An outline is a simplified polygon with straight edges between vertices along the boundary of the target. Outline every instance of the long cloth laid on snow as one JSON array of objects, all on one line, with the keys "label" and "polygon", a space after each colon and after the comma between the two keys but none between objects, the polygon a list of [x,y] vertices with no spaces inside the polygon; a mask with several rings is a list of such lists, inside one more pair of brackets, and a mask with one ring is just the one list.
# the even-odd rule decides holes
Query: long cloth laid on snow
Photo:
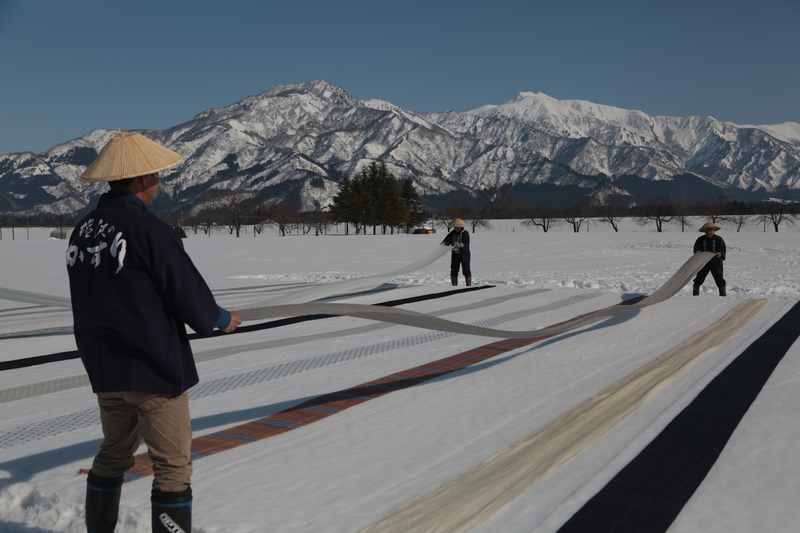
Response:
[{"label": "long cloth laid on snow", "polygon": [[24,303],[54,307],[60,307],[71,308],[71,303],[70,298],[54,296],[0,287],[0,299]]},{"label": "long cloth laid on snow", "polygon": [[451,250],[449,246],[437,245],[435,249],[416,260],[398,269],[386,273],[350,279],[313,286],[287,295],[252,304],[236,309],[239,313],[242,310],[257,307],[302,303],[309,302],[337,295],[388,279],[418,271],[431,264]]},{"label": "long cloth laid on snow", "polygon": [[[485,328],[442,319],[426,314],[407,310],[360,304],[322,303],[286,303],[322,298],[343,292],[367,283],[411,272],[430,264],[449,250],[447,246],[438,246],[433,251],[404,267],[384,274],[342,281],[311,288],[285,297],[269,300],[259,307],[244,306],[236,309],[245,321],[258,320],[291,316],[327,315],[355,317],[454,333],[492,337],[515,338],[524,338],[553,335],[578,328],[601,320],[665,301],[682,289],[714,255],[710,252],[699,252],[690,257],[667,282],[646,299],[629,305],[608,307],[570,322],[536,330],[514,331]],[[12,300],[58,306],[69,306],[68,299],[0,288],[0,298]]]},{"label": "long cloth laid on snow", "polygon": [[[402,267],[390,272],[317,285],[312,286],[286,295],[261,301],[234,309],[237,311],[254,307],[304,303],[346,293],[361,292],[356,289],[366,289],[378,282],[395,277],[415,272],[431,264],[451,250],[448,246],[437,245],[437,247],[418,259]],[[71,308],[71,302],[70,298],[54,296],[0,287],[0,299],[50,307],[60,307]],[[72,326],[49,328],[25,332],[29,336],[36,336],[72,332]],[[8,336],[16,336],[20,334],[0,334],[0,338]]]},{"label": "long cloth laid on snow", "polygon": [[[268,306],[309,302],[340,294],[387,279],[415,272],[431,264],[448,252],[452,248],[445,246],[437,245],[437,247],[418,259],[398,269],[384,273],[313,286],[284,296],[250,304],[240,309],[246,309],[258,306]],[[0,287],[0,299],[53,307],[71,307],[70,298],[54,296]]]},{"label": "long cloth laid on snow", "polygon": [[559,533],[580,532],[590,530],[594,532],[631,531],[666,532],[703,482],[728,444],[729,440],[771,376],[800,335],[797,325],[800,315],[800,303],[795,303],[780,319],[752,343],[723,370],[645,448],[559,529]]},{"label": "long cloth laid on snow", "polygon": [[[193,439],[192,450],[199,457],[205,457],[302,427],[368,400],[451,373],[498,355],[557,334],[618,313],[601,310],[594,313],[591,321],[582,320],[588,315],[583,315],[557,325],[532,332],[510,332],[517,336],[525,334],[531,336],[517,339],[508,338],[418,367],[399,372],[395,371],[392,375],[340,391],[311,399],[283,411],[243,424]],[[693,258],[657,292],[649,300],[650,305],[664,300],[679,290],[712,255],[705,257]],[[152,474],[152,464],[146,453],[137,455],[135,464],[125,475],[127,482]],[[366,309],[372,306],[336,306],[343,315],[370,317]],[[252,311],[254,315],[267,312],[280,315],[284,312],[297,311],[309,306],[285,306],[285,311],[278,308],[264,308]],[[391,318],[413,325],[420,315],[402,313]],[[615,306],[624,312],[638,308],[632,306],[639,304],[629,300]],[[436,330],[443,326],[453,329],[461,324],[446,321],[436,323]],[[498,331],[485,328],[464,331],[486,333]],[[325,304],[316,304],[312,307],[324,306],[333,308]],[[709,348],[705,345],[699,352],[704,352]],[[387,319],[390,315],[384,315],[381,319]],[[405,530],[403,524],[398,531]]]},{"label": "long cloth laid on snow", "polygon": [[[521,440],[502,450],[455,478],[401,505],[359,533],[466,533],[487,520],[601,438],[649,401],[651,397],[678,378],[701,357],[720,346],[741,329],[767,305],[768,300],[746,300],[710,326],[700,331],[684,342],[644,365],[537,429]],[[674,476],[675,471],[694,474],[700,462],[697,457],[688,458],[677,465],[675,450],[683,446],[682,436],[678,436],[653,463],[657,463],[660,472],[633,475],[639,485],[626,493],[612,489],[604,502],[594,508],[605,520],[605,526],[600,527],[601,517],[590,514],[568,532],[664,531],[632,518],[634,508],[645,499],[644,495],[659,494],[658,501],[648,501],[654,517],[662,518],[662,511],[673,505],[676,492],[686,491],[693,475]],[[720,397],[717,406],[708,406],[708,419],[724,418],[730,406],[730,398]],[[699,433],[700,449],[707,452],[708,433],[704,427]],[[663,491],[664,479],[672,476],[675,484]],[[713,425],[715,421],[705,420],[705,426]]]},{"label": "long cloth laid on snow", "polygon": [[260,320],[272,318],[323,314],[330,315],[355,317],[454,333],[492,337],[515,338],[527,338],[553,335],[578,328],[601,320],[665,301],[674,295],[690,281],[696,274],[715,254],[708,252],[701,252],[694,255],[663,285],[649,297],[633,304],[605,308],[575,320],[541,329],[524,331],[513,331],[479,327],[452,321],[408,310],[359,304],[325,303],[274,305],[239,310],[244,320]]}]

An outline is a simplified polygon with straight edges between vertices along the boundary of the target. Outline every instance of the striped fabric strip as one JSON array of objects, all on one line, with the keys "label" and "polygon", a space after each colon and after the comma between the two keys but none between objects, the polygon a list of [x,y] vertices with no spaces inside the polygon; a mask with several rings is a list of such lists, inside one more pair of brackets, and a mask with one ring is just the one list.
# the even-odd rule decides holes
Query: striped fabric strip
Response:
[{"label": "striped fabric strip", "polygon": [[[507,335],[511,337],[497,341],[439,360],[348,389],[325,395],[275,414],[224,431],[225,437],[207,435],[192,439],[192,452],[207,457],[251,442],[243,439],[262,440],[304,426],[332,415],[333,413],[308,407],[319,407],[338,412],[390,393],[386,385],[402,389],[463,369],[463,365],[434,370],[435,365],[456,362],[469,366],[496,356],[592,323],[668,299],[679,291],[713,255],[703,251],[693,256],[660,288],[647,298],[638,297],[619,304],[581,315],[546,328],[527,332],[504,331],[465,325],[410,311],[351,304],[319,304],[307,306],[285,305],[242,310],[243,317],[248,311],[254,315],[248,318],[264,318],[281,308],[274,316],[298,315],[320,313],[323,308],[332,314],[351,316],[365,316],[371,319],[459,333],[493,336]],[[135,456],[135,463],[129,473],[139,477],[152,475],[152,465],[146,453]],[[280,422],[286,425],[274,425],[267,422]]]},{"label": "striped fabric strip", "polygon": [[[376,398],[452,373],[556,335],[556,334],[526,339],[505,339],[481,346],[346,389],[322,395],[280,412],[214,433],[194,438],[192,442],[192,455],[195,460],[233,449],[252,442],[256,442],[300,428]],[[126,483],[152,475],[152,464],[146,452],[135,456],[135,465],[124,475]],[[587,315],[580,315],[566,322],[575,321]],[[627,301],[617,305],[627,305]]]}]

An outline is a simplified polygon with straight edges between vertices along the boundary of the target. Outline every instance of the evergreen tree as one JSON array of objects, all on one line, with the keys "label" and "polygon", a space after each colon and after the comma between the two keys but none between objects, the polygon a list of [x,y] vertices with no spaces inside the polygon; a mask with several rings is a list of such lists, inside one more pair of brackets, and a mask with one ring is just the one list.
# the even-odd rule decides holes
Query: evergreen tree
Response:
[{"label": "evergreen tree", "polygon": [[408,218],[406,222],[406,226],[409,231],[413,228],[422,225],[426,219],[421,200],[419,194],[413,184],[413,179],[406,179],[401,190],[401,196],[407,207],[409,214]]},{"label": "evergreen tree", "polygon": [[339,183],[339,192],[334,196],[332,204],[330,208],[331,217],[334,223],[345,223],[345,233],[349,234],[349,223],[354,222],[356,214],[354,185],[349,175],[345,174]]},{"label": "evergreen tree", "polygon": [[409,210],[394,176],[388,169],[385,163],[372,162],[361,170],[354,178],[344,176],[339,185],[339,193],[334,197],[330,212],[334,221],[354,224],[357,233],[362,229],[373,225],[373,233],[377,233],[377,227],[381,225],[383,234],[388,227],[401,227],[407,224],[409,216]]}]

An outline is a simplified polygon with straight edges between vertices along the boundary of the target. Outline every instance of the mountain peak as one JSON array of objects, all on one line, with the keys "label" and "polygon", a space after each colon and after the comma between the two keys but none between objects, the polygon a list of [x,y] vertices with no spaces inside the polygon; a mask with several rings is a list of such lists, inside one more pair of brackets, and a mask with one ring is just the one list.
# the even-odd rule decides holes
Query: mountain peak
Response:
[{"label": "mountain peak", "polygon": [[264,97],[285,96],[299,93],[308,94],[327,99],[333,97],[350,96],[341,87],[335,86],[323,80],[316,80],[311,82],[288,84],[279,85],[259,95],[259,97]]},{"label": "mountain peak", "polygon": [[[732,198],[789,185],[800,162],[800,148],[777,138],[797,138],[800,134],[797,123],[747,129],[705,117],[650,117],[644,113],[578,100],[559,100],[543,93],[523,91],[504,104],[485,106],[467,113],[415,113],[381,100],[358,100],[323,79],[305,83],[283,84],[223,108],[209,109],[188,122],[149,135],[186,156],[185,163],[162,182],[162,206],[172,209],[201,209],[205,197],[222,190],[254,192],[271,201],[289,199],[308,211],[326,206],[336,192],[338,179],[374,161],[384,161],[399,179],[413,178],[423,197],[435,203],[453,192],[476,198],[476,192],[499,183],[519,185],[519,194],[536,195],[553,187],[564,188],[563,197],[584,195],[609,182],[622,191],[626,186],[642,198],[676,179],[695,180],[698,194],[720,189]],[[79,181],[80,174],[106,141],[106,135],[99,130],[35,156],[0,156],[0,206],[18,210],[23,200],[41,212],[67,213],[78,202],[85,206],[98,191]]]},{"label": "mountain peak", "polygon": [[530,102],[536,101],[537,102],[551,102],[556,103],[560,101],[540,92],[539,93],[528,91],[520,91],[513,99],[508,102],[509,103],[521,102],[525,101]]}]

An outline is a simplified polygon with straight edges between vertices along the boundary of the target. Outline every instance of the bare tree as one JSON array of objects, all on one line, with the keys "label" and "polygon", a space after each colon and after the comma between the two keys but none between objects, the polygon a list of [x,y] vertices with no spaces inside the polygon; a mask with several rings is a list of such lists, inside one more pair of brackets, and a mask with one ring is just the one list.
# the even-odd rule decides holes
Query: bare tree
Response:
[{"label": "bare tree", "polygon": [[727,196],[720,192],[716,192],[708,195],[705,199],[701,199],[697,204],[697,206],[699,213],[707,218],[712,222],[717,223],[719,219],[725,215],[729,203]]},{"label": "bare tree", "polygon": [[685,232],[685,228],[691,221],[692,207],[691,196],[685,183],[682,183],[678,191],[672,196],[672,203],[674,216],[673,221],[681,227],[681,232]]},{"label": "bare tree", "polygon": [[201,212],[202,216],[202,223],[201,227],[206,235],[210,236],[213,228],[215,225],[213,218],[213,212],[207,209]]},{"label": "bare tree", "polygon": [[319,236],[321,234],[326,234],[327,230],[331,223],[331,220],[329,214],[322,211],[315,211],[304,214],[309,219],[309,223],[313,226],[315,232],[315,236]]},{"label": "bare tree", "polygon": [[483,212],[479,211],[474,205],[463,210],[460,217],[472,228],[472,232],[475,233],[478,228],[487,229],[487,230],[492,228],[492,224]]},{"label": "bare tree", "polygon": [[293,202],[286,200],[272,203],[266,207],[268,220],[278,228],[280,236],[284,237],[291,232],[291,226],[297,222],[298,218],[298,210]]},{"label": "bare tree", "polygon": [[738,213],[740,214],[727,215],[723,217],[720,217],[720,220],[730,224],[735,227],[737,232],[740,232],[743,226],[745,226],[752,216],[742,213]]},{"label": "bare tree", "polygon": [[781,224],[785,222],[791,225],[795,224],[799,215],[796,211],[792,209],[792,204],[788,199],[789,194],[787,191],[781,199],[769,202],[765,202],[763,208],[763,213],[758,216],[758,221],[765,225],[769,222],[773,225],[775,232],[778,232]]},{"label": "bare tree", "polygon": [[575,233],[579,232],[582,224],[592,215],[593,207],[591,202],[588,198],[584,197],[565,208],[563,218],[570,224],[571,224]]},{"label": "bare tree", "polygon": [[470,216],[468,222],[472,228],[472,232],[475,233],[477,228],[480,228],[488,230],[492,228],[492,225],[489,220],[480,216]]},{"label": "bare tree", "polygon": [[241,230],[243,226],[251,221],[253,212],[256,206],[256,193],[244,191],[219,191],[214,193],[211,199],[207,204],[208,209],[218,216],[222,222],[229,228],[231,234],[235,234],[237,238],[240,237]]},{"label": "bare tree", "polygon": [[657,232],[662,232],[664,223],[668,223],[674,219],[673,213],[673,209],[669,201],[664,196],[659,196],[655,198],[650,198],[646,200],[645,204],[641,207],[640,214],[635,217],[636,224],[645,225],[652,221],[656,226]]},{"label": "bare tree", "polygon": [[611,225],[615,232],[618,232],[618,225],[621,219],[627,215],[628,211],[628,207],[623,196],[616,194],[606,196],[600,208],[601,217],[600,218],[601,222],[607,223]]},{"label": "bare tree", "polygon": [[485,189],[482,189],[477,192],[482,209],[488,214],[490,219],[498,219],[509,218],[514,212],[517,202],[517,198],[512,185],[507,183],[501,184],[498,178],[493,185]]},{"label": "bare tree", "polygon": [[297,214],[297,225],[304,235],[308,234],[314,231],[316,236],[326,232],[327,227],[330,223],[330,219],[328,215],[321,211],[308,211]]},{"label": "bare tree", "polygon": [[194,214],[189,214],[184,217],[184,222],[185,226],[190,228],[193,232],[196,235],[203,224],[200,217]]},{"label": "bare tree", "polygon": [[441,210],[437,214],[436,219],[445,227],[448,232],[450,231],[450,223],[456,218],[463,217],[468,209],[461,196],[455,192],[451,192],[447,197]]},{"label": "bare tree", "polygon": [[254,236],[263,233],[264,227],[270,225],[268,209],[263,202],[256,206],[251,215],[251,219],[254,230]]},{"label": "bare tree", "polygon": [[550,202],[539,202],[535,203],[527,203],[522,209],[523,218],[522,225],[528,227],[541,227],[546,234],[551,228],[561,223],[561,219],[557,216],[559,212],[551,206]]}]

